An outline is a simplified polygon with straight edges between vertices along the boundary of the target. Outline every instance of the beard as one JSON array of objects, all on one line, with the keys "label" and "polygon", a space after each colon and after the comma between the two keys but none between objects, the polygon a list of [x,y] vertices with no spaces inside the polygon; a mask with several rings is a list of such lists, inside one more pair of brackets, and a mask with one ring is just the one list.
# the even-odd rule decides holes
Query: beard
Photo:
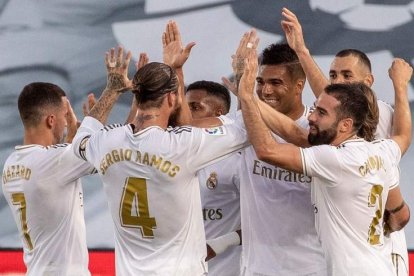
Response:
[{"label": "beard", "polygon": [[313,146],[316,145],[331,144],[336,137],[337,132],[337,128],[338,122],[335,122],[330,128],[321,131],[317,126],[312,123],[309,123],[309,126],[312,126],[316,128],[317,132],[313,133],[309,132],[308,136],[308,140],[309,144]]},{"label": "beard", "polygon": [[168,126],[174,127],[178,126],[178,119],[181,112],[181,109],[179,105],[177,104],[175,109],[170,115],[168,122]]}]

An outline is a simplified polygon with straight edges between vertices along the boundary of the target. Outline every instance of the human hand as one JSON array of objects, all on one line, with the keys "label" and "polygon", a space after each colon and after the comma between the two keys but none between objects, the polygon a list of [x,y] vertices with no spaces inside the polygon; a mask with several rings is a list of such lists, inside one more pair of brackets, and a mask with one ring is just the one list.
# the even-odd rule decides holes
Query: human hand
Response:
[{"label": "human hand", "polygon": [[225,77],[223,77],[221,78],[224,86],[237,97],[238,95],[237,87],[236,84],[231,81],[227,78]]},{"label": "human hand", "polygon": [[87,97],[87,101],[83,102],[82,106],[83,114],[84,116],[88,116],[89,113],[91,109],[92,109],[96,102],[96,99],[93,93],[89,93]]},{"label": "human hand", "polygon": [[236,51],[235,55],[232,56],[232,66],[236,81],[237,86],[239,82],[242,75],[244,71],[244,64],[246,57],[247,59],[248,54],[251,49],[256,49],[258,45],[259,41],[259,39],[257,36],[256,29],[249,30],[251,31],[245,33],[241,39],[238,47]]},{"label": "human hand", "polygon": [[249,52],[248,56],[245,60],[245,66],[243,74],[240,80],[240,82],[238,92],[239,97],[248,98],[252,97],[254,93],[255,82],[258,68],[258,62],[257,53],[255,49],[251,49],[253,50]]},{"label": "human hand", "polygon": [[107,51],[105,58],[105,62],[107,70],[107,83],[106,90],[115,91],[119,93],[122,93],[132,88],[132,82],[128,78],[128,68],[131,57],[132,56],[130,51],[128,51],[126,56],[124,59],[123,52],[123,47],[119,46],[115,57],[115,49],[111,48],[109,54]]},{"label": "human hand", "polygon": [[176,22],[171,20],[166,24],[166,29],[162,36],[163,50],[163,62],[168,65],[175,69],[181,68],[187,60],[190,54],[191,50],[195,44],[195,42],[191,42],[183,49],[180,32],[178,26]]},{"label": "human hand", "polygon": [[149,58],[147,54],[145,53],[140,53],[139,59],[137,63],[135,64],[136,68],[137,71],[145,65],[148,64],[149,60]]},{"label": "human hand", "polygon": [[66,120],[67,126],[66,124],[67,133],[65,138],[65,142],[67,143],[71,143],[73,139],[76,134],[78,128],[80,124],[77,119],[76,115],[74,112],[68,99],[65,97],[64,105],[66,106],[67,112],[66,116]]},{"label": "human hand", "polygon": [[388,71],[390,79],[391,79],[395,87],[396,86],[401,86],[406,87],[408,84],[412,76],[413,72],[413,68],[404,60],[400,58],[395,58],[397,59],[394,59],[391,66]]},{"label": "human hand", "polygon": [[287,42],[292,49],[297,53],[302,52],[307,50],[304,40],[302,29],[301,25],[296,15],[287,8],[283,8],[282,11],[283,20],[281,21],[281,25],[286,37]]}]

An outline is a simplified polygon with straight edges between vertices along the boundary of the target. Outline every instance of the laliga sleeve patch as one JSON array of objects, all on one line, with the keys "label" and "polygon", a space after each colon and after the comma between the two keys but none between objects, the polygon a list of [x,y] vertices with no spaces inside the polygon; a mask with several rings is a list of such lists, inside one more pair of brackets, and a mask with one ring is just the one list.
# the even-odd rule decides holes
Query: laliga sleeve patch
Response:
[{"label": "laliga sleeve patch", "polygon": [[203,128],[203,130],[206,134],[216,136],[226,135],[226,132],[224,127],[222,126],[217,126],[219,127],[207,128]]}]

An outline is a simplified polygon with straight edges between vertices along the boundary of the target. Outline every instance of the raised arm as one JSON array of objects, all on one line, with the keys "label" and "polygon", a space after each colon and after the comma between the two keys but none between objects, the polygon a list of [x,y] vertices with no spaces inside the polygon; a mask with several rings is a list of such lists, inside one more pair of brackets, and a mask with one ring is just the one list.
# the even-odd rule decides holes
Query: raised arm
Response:
[{"label": "raised arm", "polygon": [[389,70],[389,75],[392,81],[395,93],[395,101],[392,134],[391,138],[396,141],[400,148],[403,155],[406,152],[411,142],[412,136],[412,126],[411,113],[409,105],[408,94],[408,88],[409,82],[412,76],[413,68],[406,62],[402,59],[396,58],[393,62]]},{"label": "raised arm", "polygon": [[118,46],[118,50],[115,57],[115,50],[116,49],[112,48],[109,53],[106,53],[105,60],[107,71],[107,84],[101,96],[94,106],[93,106],[88,115],[98,120],[103,124],[105,124],[114,104],[121,94],[131,89],[132,83],[128,78],[127,74],[128,70],[129,63],[131,58],[131,52],[129,51],[124,59],[123,52],[123,48]]},{"label": "raised arm", "polygon": [[289,170],[301,173],[303,172],[302,164],[299,147],[297,147],[291,144],[279,144],[273,138],[270,131],[266,126],[260,114],[257,102],[258,101],[253,92],[254,88],[258,65],[256,50],[252,49],[246,62],[244,72],[240,82],[239,91],[239,95],[244,122],[246,127],[249,139],[254,148],[259,159],[264,161],[281,167]]},{"label": "raised arm", "polygon": [[290,118],[274,109],[264,102],[259,100],[257,102],[261,116],[266,125],[271,131],[279,136],[289,143],[293,144],[300,147],[306,147],[310,146],[308,142],[308,135],[309,131],[303,128],[298,125]]},{"label": "raised arm", "polygon": [[300,62],[305,73],[311,88],[315,96],[318,97],[322,93],[329,82],[325,77],[321,70],[316,63],[310,53],[308,48],[306,46],[303,35],[301,25],[298,19],[295,14],[286,8],[283,8],[282,11],[283,20],[281,21],[282,29],[284,30],[287,42],[291,48],[295,51],[298,56]]},{"label": "raised arm", "polygon": [[175,69],[177,76],[179,80],[179,93],[181,100],[181,107],[175,123],[178,125],[187,125],[191,124],[192,119],[191,112],[186,100],[185,93],[185,89],[183,67],[189,56],[192,48],[195,44],[195,42],[191,42],[184,48],[182,43],[181,36],[177,23],[174,21],[169,21],[166,26],[166,29],[162,36],[163,50],[163,59],[164,63],[170,66]]}]

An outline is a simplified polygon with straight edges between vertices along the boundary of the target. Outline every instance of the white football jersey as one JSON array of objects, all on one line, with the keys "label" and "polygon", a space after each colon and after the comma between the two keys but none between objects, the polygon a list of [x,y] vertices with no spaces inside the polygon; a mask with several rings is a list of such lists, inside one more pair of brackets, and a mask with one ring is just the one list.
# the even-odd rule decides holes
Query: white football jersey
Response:
[{"label": "white football jersey", "polygon": [[[200,185],[201,199],[204,224],[207,239],[215,238],[240,229],[240,188],[238,170],[241,154],[237,152],[224,159],[201,170],[197,173]],[[208,261],[208,265],[209,275],[226,276],[240,275],[240,262],[241,246],[233,246],[221,254]]]},{"label": "white football jersey", "polygon": [[88,256],[83,208],[83,195],[80,177],[90,173],[94,169],[91,165],[75,156],[70,144],[61,144],[47,147],[36,145],[17,146],[14,151],[5,162],[2,179],[2,186],[4,195],[11,209],[23,243],[24,259],[27,269],[27,275],[82,275],[90,275],[88,268]]},{"label": "white football jersey", "polygon": [[108,126],[101,130],[102,126],[97,120],[86,116],[74,139],[74,144],[78,154],[93,164],[101,176],[115,228],[115,240],[116,270],[118,275],[203,275],[207,273],[206,256],[206,243],[202,215],[199,184],[195,173],[213,161],[239,149],[247,144],[246,132],[240,124],[232,124],[206,129],[187,127],[180,127],[168,130],[154,126],[134,133],[131,125],[121,126]]},{"label": "white football jersey", "polygon": [[323,246],[328,264],[329,275],[394,275],[390,255],[391,248],[384,249],[383,220],[383,214],[389,189],[398,184],[399,179],[398,166],[400,158],[400,148],[393,140],[379,140],[371,143],[361,139],[347,140],[338,147],[324,145],[301,149],[303,169],[305,174],[312,177],[312,200],[315,210],[316,227]]},{"label": "white football jersey", "polygon": [[[326,275],[326,263],[321,245],[316,233],[313,209],[311,202],[311,178],[307,176],[286,170],[259,160],[256,155],[253,147],[249,147],[244,150],[240,170],[241,219],[242,231],[242,275]],[[308,117],[310,110],[306,107],[303,116],[295,122],[303,128],[308,128]],[[283,143],[282,139],[275,136],[276,141]]]},{"label": "white football jersey", "polygon": [[388,104],[378,99],[377,104],[378,102],[379,114],[379,120],[375,134],[376,139],[387,139],[391,137],[392,126],[393,122],[393,115],[394,111],[392,107]]}]

